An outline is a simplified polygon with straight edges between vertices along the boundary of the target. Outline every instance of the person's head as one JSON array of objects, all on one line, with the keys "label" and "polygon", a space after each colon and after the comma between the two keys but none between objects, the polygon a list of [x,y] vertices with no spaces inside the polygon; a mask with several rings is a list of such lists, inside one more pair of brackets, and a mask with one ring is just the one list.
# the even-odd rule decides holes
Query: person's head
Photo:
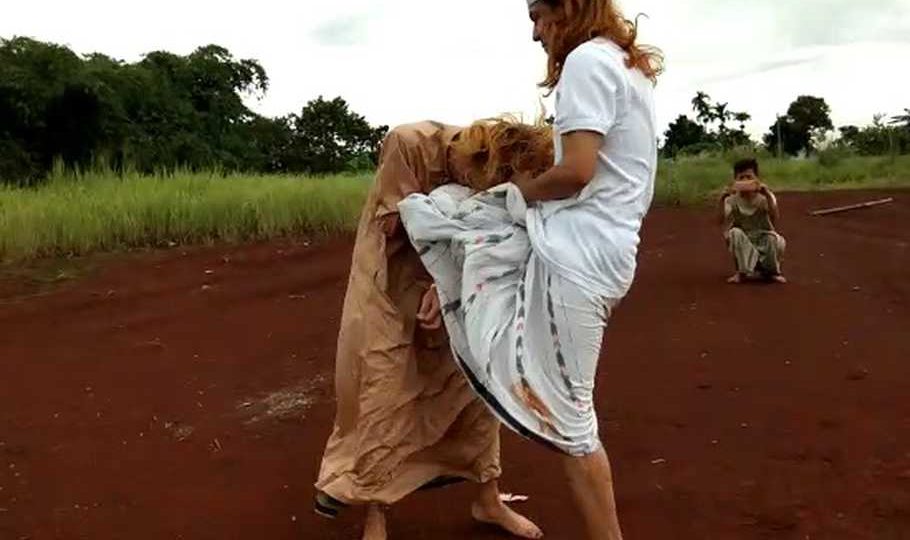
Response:
[{"label": "person's head", "polygon": [[632,69],[638,69],[654,81],[662,70],[662,56],[657,49],[637,44],[637,23],[626,19],[613,0],[528,0],[530,17],[534,24],[533,39],[541,43],[548,55],[548,75],[540,85],[552,90],[559,81],[565,60],[574,49],[583,43],[597,37],[608,38],[627,52],[626,66]]},{"label": "person's head", "polygon": [[737,161],[733,166],[734,178],[735,181],[755,181],[760,180],[759,166],[758,161],[754,158],[745,158]]},{"label": "person's head", "polygon": [[733,165],[734,179],[734,186],[738,194],[747,199],[753,198],[758,192],[761,186],[758,161],[753,158],[746,158],[738,161]]},{"label": "person's head", "polygon": [[449,157],[451,170],[457,181],[478,190],[485,190],[502,183],[509,182],[518,175],[530,175],[535,176],[543,173],[553,165],[554,153],[551,128],[543,123],[533,125],[525,124],[511,118],[499,118],[479,121],[464,129],[452,143]]}]

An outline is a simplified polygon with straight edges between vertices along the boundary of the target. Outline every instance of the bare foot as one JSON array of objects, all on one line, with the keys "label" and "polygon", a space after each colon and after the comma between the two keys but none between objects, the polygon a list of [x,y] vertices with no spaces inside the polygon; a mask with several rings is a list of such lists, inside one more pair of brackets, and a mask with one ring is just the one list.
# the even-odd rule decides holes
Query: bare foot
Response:
[{"label": "bare foot", "polygon": [[781,284],[785,284],[789,281],[782,275],[777,274],[779,275],[774,275],[770,277],[770,280],[775,283]]},{"label": "bare foot", "polygon": [[521,538],[534,539],[539,539],[544,537],[543,532],[532,522],[528,519],[512,510],[504,503],[498,501],[493,505],[485,503],[475,502],[472,507],[472,517],[479,522],[497,526],[514,535]]},{"label": "bare foot", "polygon": [[739,284],[743,282],[743,278],[742,274],[738,273],[734,274],[734,275],[727,279],[727,283],[732,284]]},{"label": "bare foot", "polygon": [[387,531],[385,513],[379,506],[373,505],[368,507],[362,540],[387,540]]}]

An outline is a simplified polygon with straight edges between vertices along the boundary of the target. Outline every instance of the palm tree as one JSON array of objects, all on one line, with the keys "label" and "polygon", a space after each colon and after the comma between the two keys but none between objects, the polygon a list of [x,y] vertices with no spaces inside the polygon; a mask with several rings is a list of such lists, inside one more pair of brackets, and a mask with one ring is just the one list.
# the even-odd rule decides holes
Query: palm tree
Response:
[{"label": "palm tree", "polygon": [[740,124],[740,130],[745,132],[745,122],[749,121],[753,117],[748,113],[742,112],[738,112],[733,114],[733,119]]},{"label": "palm tree", "polygon": [[727,132],[726,123],[731,117],[732,113],[728,109],[728,103],[717,103],[713,109],[713,116],[715,120],[719,122],[719,130],[722,135]]},{"label": "palm tree", "polygon": [[697,114],[696,118],[704,125],[706,126],[714,120],[714,112],[710,96],[704,92],[699,91],[693,99],[691,103]]}]

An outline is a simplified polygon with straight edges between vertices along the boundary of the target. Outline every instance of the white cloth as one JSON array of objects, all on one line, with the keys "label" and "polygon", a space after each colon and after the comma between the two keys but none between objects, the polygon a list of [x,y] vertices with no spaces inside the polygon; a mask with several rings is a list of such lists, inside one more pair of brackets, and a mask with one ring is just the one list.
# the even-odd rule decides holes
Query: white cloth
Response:
[{"label": "white cloth", "polygon": [[413,195],[399,203],[400,216],[413,244],[436,283],[454,356],[475,390],[504,423],[518,433],[570,455],[588,455],[600,447],[597,418],[593,403],[593,388],[603,335],[609,313],[617,301],[600,297],[551,272],[549,266],[535,254],[526,231],[520,224],[526,206],[518,188],[511,184],[472,197],[468,189],[457,185],[444,185],[428,195]]},{"label": "white cloth", "polygon": [[581,45],[568,55],[556,90],[555,155],[557,164],[562,160],[562,135],[575,131],[592,131],[604,135],[594,178],[578,196],[565,200],[544,202],[530,209],[527,216],[527,225],[535,252],[562,276],[603,296],[621,298],[627,293],[634,279],[640,227],[652,200],[657,162],[657,137],[653,98],[653,83],[638,70],[629,69],[625,64],[625,52],[611,41],[598,38]]},{"label": "white cloth", "polygon": [[626,68],[624,52],[609,40],[595,39],[580,46],[567,57],[556,93],[555,147],[557,164],[562,158],[562,135],[583,129],[604,135],[594,178],[576,197],[529,206],[513,183],[475,196],[460,186],[445,186],[427,195],[413,195],[398,203],[402,221],[438,289],[453,352],[477,392],[504,423],[516,431],[572,455],[587,455],[600,447],[593,401],[593,386],[603,333],[610,311],[631,287],[635,272],[640,227],[652,200],[657,157],[657,138],[653,105],[653,85],[640,71]]}]

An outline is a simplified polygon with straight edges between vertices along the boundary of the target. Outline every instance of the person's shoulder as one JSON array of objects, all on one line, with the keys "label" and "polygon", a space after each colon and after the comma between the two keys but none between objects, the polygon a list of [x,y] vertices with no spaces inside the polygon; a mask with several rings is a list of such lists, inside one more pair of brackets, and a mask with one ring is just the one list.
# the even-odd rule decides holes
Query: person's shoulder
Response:
[{"label": "person's shoulder", "polygon": [[610,40],[603,38],[594,38],[583,43],[570,52],[566,59],[565,66],[572,66],[587,67],[596,66],[618,73],[623,73],[625,71],[625,53],[620,47]]},{"label": "person's shoulder", "polygon": [[404,140],[413,139],[426,130],[427,125],[429,125],[431,121],[423,121],[397,125],[390,129],[386,137],[387,139]]}]

